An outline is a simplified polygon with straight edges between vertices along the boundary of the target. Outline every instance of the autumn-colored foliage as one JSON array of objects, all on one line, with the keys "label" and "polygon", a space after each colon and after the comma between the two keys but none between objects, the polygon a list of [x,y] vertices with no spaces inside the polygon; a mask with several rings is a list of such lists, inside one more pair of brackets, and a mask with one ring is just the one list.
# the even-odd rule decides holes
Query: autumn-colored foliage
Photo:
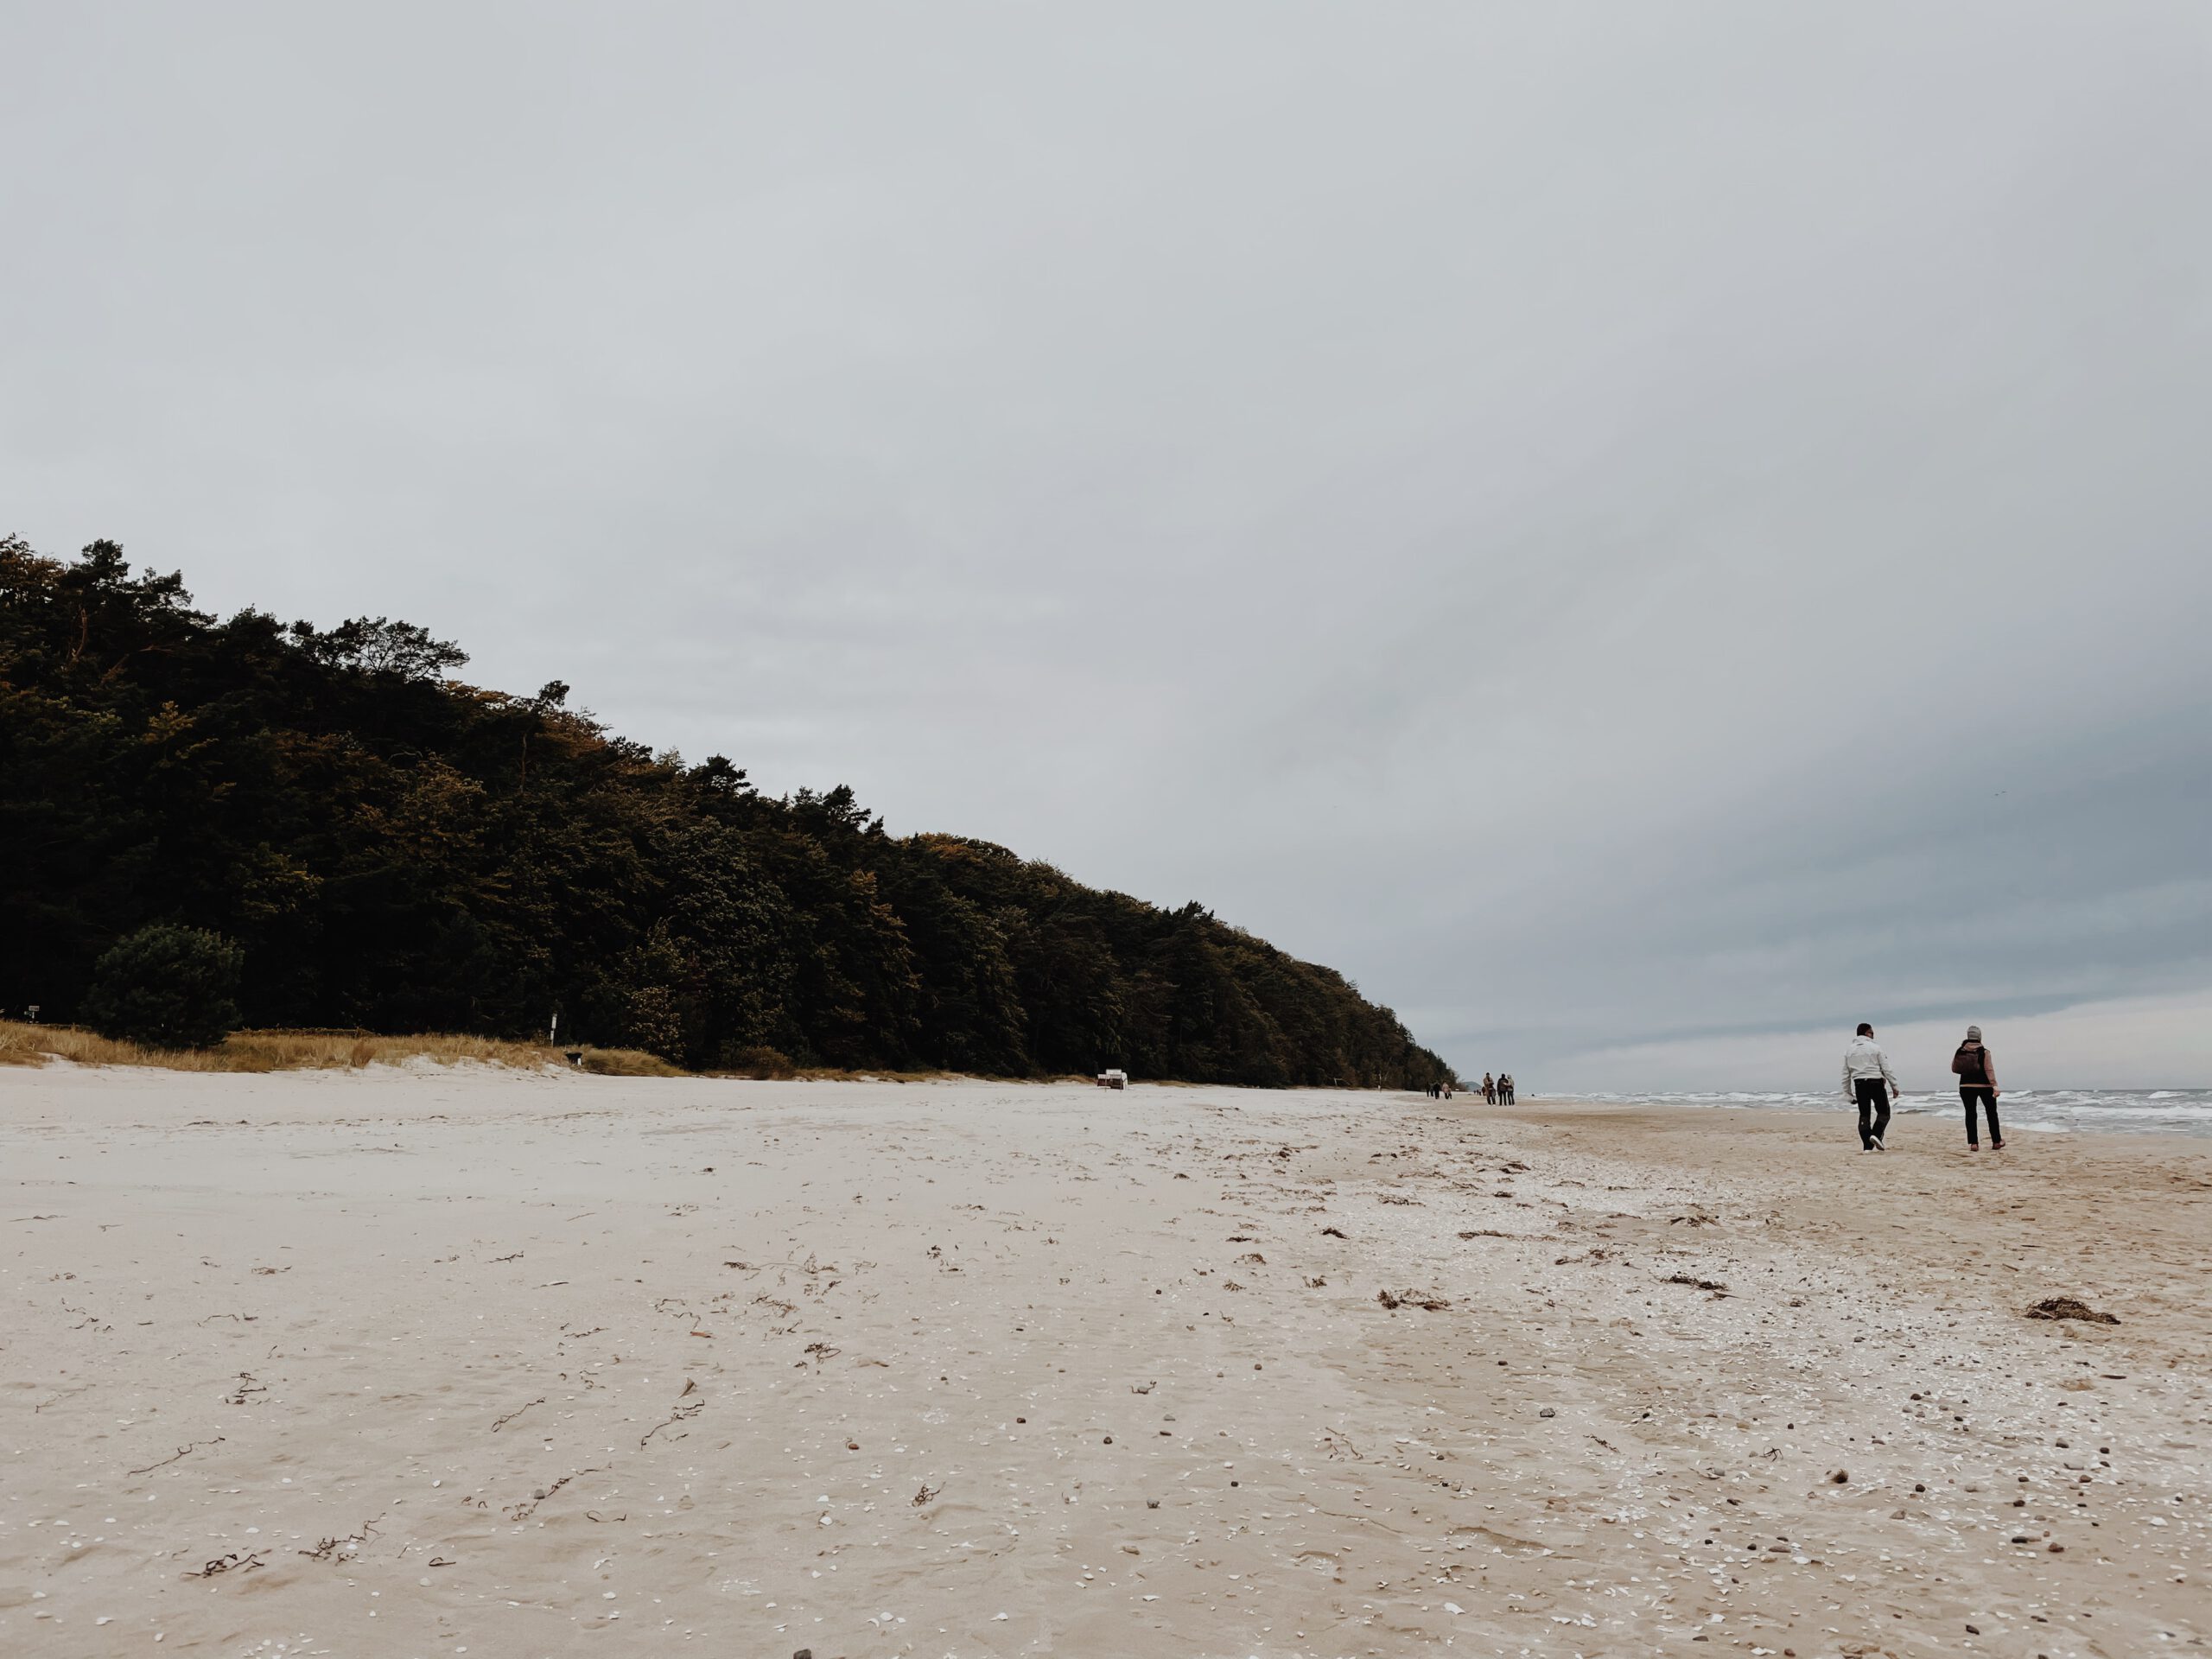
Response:
[{"label": "autumn-colored foliage", "polygon": [[524,696],[455,681],[466,654],[411,624],[359,619],[327,630],[249,610],[222,620],[195,610],[179,575],[133,575],[117,545],[97,542],[68,563],[0,540],[0,1011],[40,1003],[49,1020],[82,1017],[101,956],[149,925],[206,930],[239,948],[238,1016],[245,1025],[543,1039],[556,1010],[562,1041],[653,1052],[691,1070],[946,1069],[1012,1076],[1084,1073],[1118,1065],[1138,1077],[1263,1084],[1426,1085],[1446,1068],[1333,970],[1293,959],[1193,904],[1172,911],[1094,888],[993,844],[947,835],[894,837],[844,789],[766,798],[725,758],[692,766],[605,731],[556,682]]}]

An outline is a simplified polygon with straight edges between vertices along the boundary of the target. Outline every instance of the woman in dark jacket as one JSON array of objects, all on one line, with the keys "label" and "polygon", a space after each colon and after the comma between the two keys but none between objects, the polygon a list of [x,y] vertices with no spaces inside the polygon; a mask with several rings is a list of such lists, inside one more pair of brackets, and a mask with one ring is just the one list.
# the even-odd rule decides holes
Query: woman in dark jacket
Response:
[{"label": "woman in dark jacket", "polygon": [[1993,1150],[2004,1147],[1998,1112],[1999,1092],[1992,1054],[1983,1043],[1980,1027],[1969,1026],[1965,1040],[1955,1055],[1951,1069],[1959,1077],[1969,1150],[1979,1150],[1976,1109],[1979,1104],[1986,1116]]}]

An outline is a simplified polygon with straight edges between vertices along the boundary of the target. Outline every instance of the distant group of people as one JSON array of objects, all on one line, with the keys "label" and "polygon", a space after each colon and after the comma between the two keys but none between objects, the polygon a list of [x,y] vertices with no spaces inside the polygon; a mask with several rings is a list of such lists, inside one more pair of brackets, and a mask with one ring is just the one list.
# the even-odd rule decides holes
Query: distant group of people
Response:
[{"label": "distant group of people", "polygon": [[[1875,1040],[1872,1025],[1862,1022],[1844,1055],[1842,1075],[1845,1096],[1857,1104],[1861,1151],[1885,1152],[1884,1140],[1891,1117],[1891,1102],[1901,1090],[1887,1054]],[[1986,1118],[1993,1151],[2005,1147],[1998,1111],[1999,1090],[1993,1058],[1978,1026],[1969,1026],[1964,1040],[1954,1055],[1951,1070],[1958,1077],[1969,1151],[1980,1150],[1978,1113]]]},{"label": "distant group of people", "polygon": [[[1479,1091],[1487,1104],[1511,1104],[1515,1099],[1513,1078],[1508,1074],[1491,1075],[1486,1072],[1479,1086]],[[1449,1081],[1432,1083],[1425,1090],[1431,1098],[1448,1100],[1453,1097],[1458,1085]]]}]

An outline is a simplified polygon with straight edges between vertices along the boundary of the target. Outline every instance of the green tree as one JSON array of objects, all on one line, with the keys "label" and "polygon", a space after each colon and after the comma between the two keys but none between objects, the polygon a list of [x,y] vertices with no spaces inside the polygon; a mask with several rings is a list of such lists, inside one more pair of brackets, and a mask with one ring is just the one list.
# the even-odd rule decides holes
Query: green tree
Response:
[{"label": "green tree", "polygon": [[87,1022],[102,1035],[159,1048],[206,1048],[219,1044],[239,1023],[236,997],[243,965],[243,951],[213,931],[172,925],[154,925],[139,930],[106,950],[96,962],[84,1009]]},{"label": "green tree", "polygon": [[[1169,912],[976,839],[938,833],[893,837],[847,785],[768,798],[724,755],[696,766],[607,731],[556,680],[525,697],[457,681],[467,654],[413,623],[360,617],[325,631],[248,609],[223,620],[195,609],[179,575],[134,570],[109,541],[65,563],[0,537],[0,1007],[39,1002],[57,1016],[122,1020],[193,976],[106,964],[111,942],[163,923],[233,940],[232,995],[243,1022],[530,1035],[560,1009],[564,1038],[648,1046],[691,1067],[782,1064],[959,1068],[1016,1076],[1123,1066],[1141,1077],[1244,1084],[1420,1087],[1448,1073],[1395,1017],[1330,969],[1297,960],[1193,904]],[[166,1042],[165,1015],[129,1018]]]}]

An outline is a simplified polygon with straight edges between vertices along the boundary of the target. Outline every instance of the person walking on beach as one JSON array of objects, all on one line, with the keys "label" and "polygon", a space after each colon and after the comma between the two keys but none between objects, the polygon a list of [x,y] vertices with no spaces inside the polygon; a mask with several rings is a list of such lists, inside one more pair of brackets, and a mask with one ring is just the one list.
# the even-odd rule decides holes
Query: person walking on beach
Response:
[{"label": "person walking on beach", "polygon": [[1497,1100],[1497,1086],[1491,1074],[1486,1071],[1480,1085],[1482,1093],[1486,1103],[1495,1105]]},{"label": "person walking on beach", "polygon": [[1885,1151],[1884,1138],[1891,1116],[1891,1098],[1900,1091],[1886,1052],[1875,1042],[1872,1026],[1862,1021],[1844,1056],[1842,1072],[1846,1099],[1856,1099],[1862,1151]]},{"label": "person walking on beach", "polygon": [[1955,1052],[1951,1068],[1960,1079],[1960,1091],[1966,1118],[1966,1130],[1970,1151],[1979,1151],[1977,1104],[1986,1116],[1993,1150],[2004,1148],[2004,1143],[1998,1113],[1999,1091],[1991,1052],[1983,1044],[1981,1029],[1977,1026],[1968,1026],[1965,1041]]}]

